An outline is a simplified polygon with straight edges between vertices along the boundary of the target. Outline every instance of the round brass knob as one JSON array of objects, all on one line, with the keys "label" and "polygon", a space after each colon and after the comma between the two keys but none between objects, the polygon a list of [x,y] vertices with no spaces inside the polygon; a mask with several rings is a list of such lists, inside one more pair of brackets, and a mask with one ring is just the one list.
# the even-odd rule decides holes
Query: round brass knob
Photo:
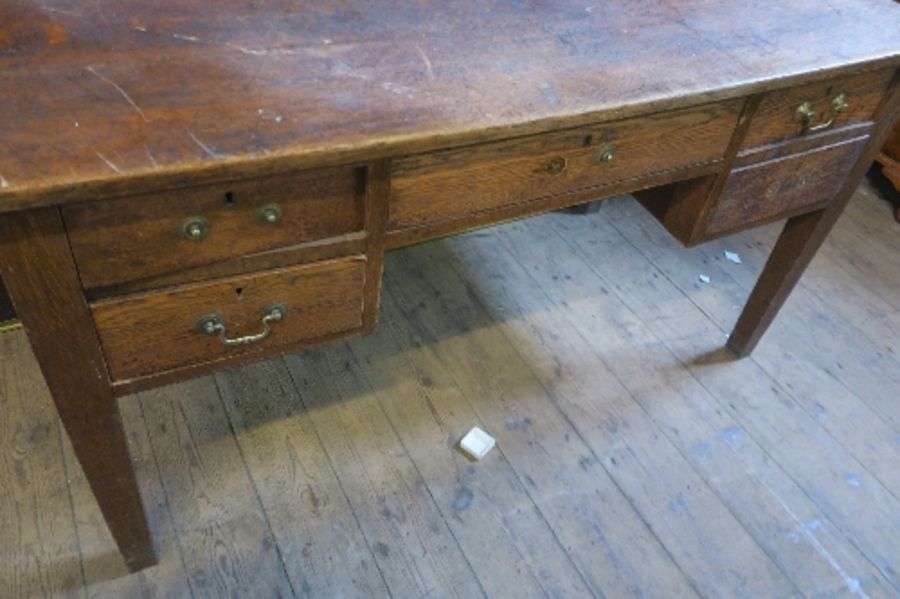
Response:
[{"label": "round brass knob", "polygon": [[272,203],[263,206],[259,208],[257,214],[259,222],[263,224],[276,224],[281,220],[282,214],[281,208],[278,204]]},{"label": "round brass knob", "polygon": [[181,228],[181,234],[185,239],[193,241],[199,241],[203,239],[209,234],[210,226],[207,220],[201,216],[195,216],[185,219]]},{"label": "round brass knob", "polygon": [[604,145],[595,157],[595,162],[598,164],[605,164],[610,162],[614,159],[616,150],[615,146],[611,145]]}]

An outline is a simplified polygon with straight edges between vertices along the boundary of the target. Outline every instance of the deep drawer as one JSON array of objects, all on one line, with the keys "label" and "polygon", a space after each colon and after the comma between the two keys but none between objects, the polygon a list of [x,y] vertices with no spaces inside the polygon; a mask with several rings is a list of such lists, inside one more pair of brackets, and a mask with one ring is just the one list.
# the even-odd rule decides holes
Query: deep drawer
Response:
[{"label": "deep drawer", "polygon": [[207,186],[64,207],[63,214],[84,286],[89,289],[143,279],[219,262],[254,253],[338,236],[363,229],[363,174],[355,168],[337,168],[268,177],[255,180]]},{"label": "deep drawer", "polygon": [[698,164],[713,162],[722,159],[739,115],[741,100],[723,103],[501,142],[410,157],[395,162],[390,211],[389,230],[399,230],[467,217],[480,212],[506,207],[535,198],[568,193]]},{"label": "deep drawer", "polygon": [[717,236],[736,230],[824,207],[836,195],[868,139],[867,135],[835,144],[738,168],[733,170],[708,225],[706,237]]},{"label": "deep drawer", "polygon": [[[321,339],[359,331],[362,325],[366,260],[363,256],[270,271],[94,303],[91,308],[112,378],[118,381],[247,354],[274,354],[297,349]],[[242,338],[245,342],[230,344],[226,341]]]}]

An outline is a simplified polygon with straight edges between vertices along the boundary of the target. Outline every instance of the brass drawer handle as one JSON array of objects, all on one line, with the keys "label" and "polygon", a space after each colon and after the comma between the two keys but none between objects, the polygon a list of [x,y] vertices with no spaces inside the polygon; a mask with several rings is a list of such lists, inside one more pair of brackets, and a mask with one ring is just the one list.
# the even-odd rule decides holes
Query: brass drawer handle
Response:
[{"label": "brass drawer handle", "polygon": [[225,323],[222,321],[221,317],[215,314],[203,317],[197,324],[198,331],[208,335],[217,335],[224,345],[229,346],[236,346],[252,344],[263,340],[270,336],[272,330],[270,324],[273,322],[282,320],[284,316],[284,308],[280,306],[273,306],[266,311],[262,317],[263,331],[257,334],[233,338],[228,337]]},{"label": "brass drawer handle", "polygon": [[814,132],[823,130],[831,127],[835,122],[839,114],[847,109],[848,106],[846,94],[841,93],[834,98],[830,104],[831,112],[830,118],[826,121],[817,124],[813,124],[816,120],[818,115],[809,101],[803,102],[796,110],[796,117],[801,123],[803,132]]}]

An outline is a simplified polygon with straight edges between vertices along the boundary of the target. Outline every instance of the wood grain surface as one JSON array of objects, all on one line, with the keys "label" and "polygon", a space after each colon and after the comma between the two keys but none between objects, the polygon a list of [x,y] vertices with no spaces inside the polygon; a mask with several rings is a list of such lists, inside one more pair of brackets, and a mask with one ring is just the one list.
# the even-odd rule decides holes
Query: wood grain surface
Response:
[{"label": "wood grain surface", "polygon": [[389,228],[393,230],[427,225],[461,218],[546,196],[576,192],[587,188],[607,186],[623,180],[650,177],[658,173],[722,160],[741,109],[742,102],[731,102],[633,119],[592,127],[583,127],[546,135],[415,156],[394,163]]},{"label": "wood grain surface", "polygon": [[809,151],[734,169],[731,173],[713,213],[705,236],[720,235],[739,229],[766,223],[767,221],[821,208],[834,198],[869,138],[866,136]]},{"label": "wood grain surface", "polygon": [[820,79],[862,64],[897,63],[900,8],[891,0],[718,1],[713,11],[705,0],[588,3],[565,0],[537,3],[470,0],[448,4],[385,1],[303,4],[239,0],[223,3],[171,0],[143,3],[20,0],[0,4],[0,210],[172,187],[192,181],[277,172],[328,161],[344,163],[574,126],[746,94],[803,79]]},{"label": "wood grain surface", "polygon": [[[296,348],[325,336],[356,331],[362,326],[366,258],[354,257],[327,262],[257,273],[127,297],[100,301],[90,306],[113,379],[122,380],[169,370],[178,367],[215,361],[227,357],[282,351]],[[201,318],[214,314],[225,324],[229,338],[257,334],[263,330],[262,316],[275,305],[283,307],[284,318],[271,324],[272,336],[257,343],[230,347],[223,344],[218,336],[203,333],[196,328]]]},{"label": "wood grain surface", "polygon": [[[752,126],[744,140],[742,148],[753,148],[807,135],[796,115],[796,110],[803,102],[808,102],[818,115],[812,125],[820,124],[834,118],[831,128],[835,129],[872,120],[890,86],[895,70],[888,68],[845,77],[830,79],[778,92],[767,93],[755,114]],[[838,94],[846,95],[847,109],[837,113],[831,111],[831,103]]]},{"label": "wood grain surface", "polygon": [[[317,242],[363,230],[363,207],[364,177],[357,169],[345,168],[295,173],[280,176],[136,196],[125,199],[64,207],[63,214],[83,284],[87,288],[125,283],[204,265],[220,263],[246,255],[309,242]],[[198,217],[205,219],[209,230],[201,240],[187,239],[183,233],[184,222]],[[264,222],[259,213],[261,208],[277,205],[281,216],[277,223]]]}]

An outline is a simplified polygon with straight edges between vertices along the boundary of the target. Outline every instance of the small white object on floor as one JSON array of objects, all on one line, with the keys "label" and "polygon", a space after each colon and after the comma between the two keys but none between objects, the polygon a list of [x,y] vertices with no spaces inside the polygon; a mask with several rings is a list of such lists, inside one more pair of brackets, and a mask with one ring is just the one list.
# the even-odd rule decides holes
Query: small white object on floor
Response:
[{"label": "small white object on floor", "polygon": [[708,284],[711,280],[709,276],[704,274],[700,274],[699,276],[699,280],[703,283]]},{"label": "small white object on floor", "polygon": [[460,442],[460,448],[475,459],[480,460],[495,446],[496,442],[494,438],[478,427],[474,427],[464,436]]},{"label": "small white object on floor", "polygon": [[725,250],[724,254],[726,259],[736,264],[741,264],[742,260],[739,254]]}]

